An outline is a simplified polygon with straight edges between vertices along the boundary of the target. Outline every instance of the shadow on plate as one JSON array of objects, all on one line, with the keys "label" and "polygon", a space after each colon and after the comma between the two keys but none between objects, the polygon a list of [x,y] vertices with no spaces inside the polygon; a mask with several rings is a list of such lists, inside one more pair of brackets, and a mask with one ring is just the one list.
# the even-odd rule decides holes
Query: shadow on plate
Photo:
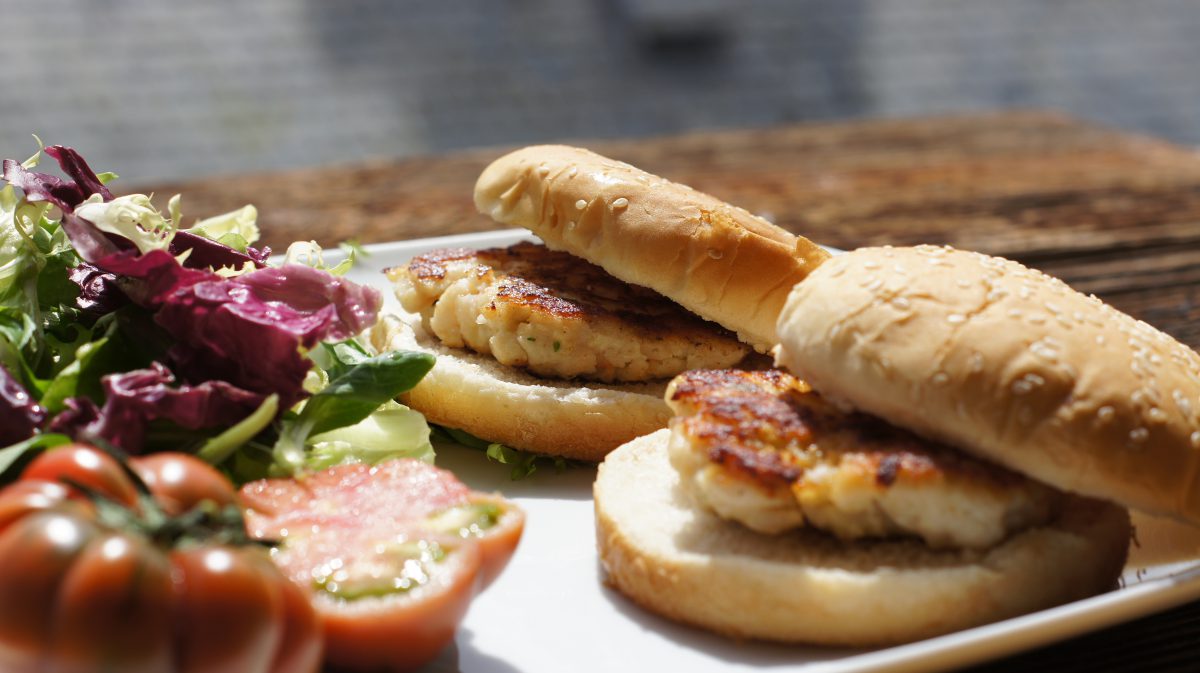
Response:
[{"label": "shadow on plate", "polygon": [[511,466],[499,463],[491,459],[482,451],[451,444],[438,443],[436,465],[451,471],[462,481],[473,489],[490,492],[497,491],[510,498],[515,497],[537,499],[588,500],[592,498],[592,487],[596,474],[596,467],[591,465],[570,465],[559,472],[550,461],[542,461],[533,474],[518,480],[511,479]]}]

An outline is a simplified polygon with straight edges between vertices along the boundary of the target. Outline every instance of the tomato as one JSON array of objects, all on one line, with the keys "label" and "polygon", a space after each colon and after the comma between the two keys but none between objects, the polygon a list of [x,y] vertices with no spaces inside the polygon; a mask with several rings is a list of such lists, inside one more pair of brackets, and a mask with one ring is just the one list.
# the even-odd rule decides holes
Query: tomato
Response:
[{"label": "tomato", "polygon": [[[274,566],[266,550],[258,544],[231,545],[222,520],[190,515],[174,520],[163,509],[185,513],[210,494],[219,506],[235,503],[232,485],[212,480],[214,472],[195,458],[174,456],[144,462],[137,470],[158,479],[150,491],[162,501],[139,497],[134,481],[116,459],[91,447],[70,446],[64,456],[53,450],[37,458],[17,482],[0,491],[0,655],[0,671],[11,672],[85,673],[95,671],[140,671],[304,673],[317,670],[321,661],[321,631],[317,616],[306,596]],[[91,502],[77,487],[107,497],[107,502]],[[193,484],[182,476],[189,474],[200,475]]]},{"label": "tomato", "polygon": [[77,444],[64,446],[40,454],[22,473],[21,480],[53,482],[81,486],[129,506],[137,504],[137,489],[120,462],[109,455],[92,447]]},{"label": "tomato", "polygon": [[175,453],[159,453],[133,458],[129,464],[143,481],[163,509],[169,514],[178,514],[191,509],[206,499],[219,507],[236,504],[237,500],[236,492],[228,479],[210,465],[187,454]]},{"label": "tomato", "polygon": [[328,662],[347,668],[411,670],[433,659],[451,641],[472,597],[499,573],[513,553],[523,530],[524,513],[503,498],[473,492],[449,473],[416,460],[393,460],[375,466],[345,465],[295,479],[264,480],[243,486],[240,497],[248,508],[247,529],[253,537],[281,540],[271,556],[280,568],[309,594],[323,621]]}]

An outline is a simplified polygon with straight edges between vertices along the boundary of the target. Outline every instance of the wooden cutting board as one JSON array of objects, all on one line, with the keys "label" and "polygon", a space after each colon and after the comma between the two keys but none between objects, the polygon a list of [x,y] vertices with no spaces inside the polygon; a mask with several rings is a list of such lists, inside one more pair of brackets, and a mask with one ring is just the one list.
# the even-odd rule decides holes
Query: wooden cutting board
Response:
[{"label": "wooden cutting board", "polygon": [[[943,243],[1009,257],[1054,274],[1195,346],[1200,346],[1200,153],[1050,113],[1008,112],[954,117],[789,126],[749,131],[707,132],[645,140],[576,142],[742,206],[818,242],[842,248],[879,244]],[[439,156],[131,187],[136,191],[151,190],[161,198],[182,192],[188,216],[210,215],[253,202],[259,209],[265,242],[280,251],[295,239],[314,239],[327,246],[345,239],[373,242],[483,230],[496,227],[474,211],[471,192],[480,169],[509,148],[493,148]]]}]

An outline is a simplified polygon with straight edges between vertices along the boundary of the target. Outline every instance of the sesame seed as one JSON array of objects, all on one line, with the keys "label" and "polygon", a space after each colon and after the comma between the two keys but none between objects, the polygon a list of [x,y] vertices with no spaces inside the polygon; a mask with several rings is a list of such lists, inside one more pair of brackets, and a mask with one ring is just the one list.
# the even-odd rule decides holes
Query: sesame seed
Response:
[{"label": "sesame seed", "polygon": [[580,199],[576,201],[575,205],[578,210],[583,210],[587,207],[588,203],[585,199]]},{"label": "sesame seed", "polygon": [[947,316],[947,322],[954,324],[960,324],[965,322],[966,318],[964,315],[955,313]]},{"label": "sesame seed", "polygon": [[573,229],[576,227],[577,223],[574,221],[568,221],[566,225],[567,230]]},{"label": "sesame seed", "polygon": [[1152,421],[1157,422],[1163,422],[1167,420],[1167,414],[1161,409],[1157,407],[1152,407],[1147,413],[1147,418]]},{"label": "sesame seed", "polygon": [[1045,308],[1052,313],[1056,314],[1060,314],[1062,312],[1060,308],[1056,305],[1052,303],[1048,302],[1045,304]]},{"label": "sesame seed", "polygon": [[714,260],[719,259],[723,257],[722,251],[716,249],[710,248],[707,252],[708,256]]},{"label": "sesame seed", "polygon": [[1008,311],[1008,316],[1011,318],[1019,318],[1022,316],[1022,312],[1018,309],[1013,308]]},{"label": "sesame seed", "polygon": [[1190,436],[1190,442],[1194,448],[1200,448],[1200,431],[1193,431]]},{"label": "sesame seed", "polygon": [[1104,345],[1106,342],[1104,335],[1099,334],[1095,336],[1095,340],[1098,345]]},{"label": "sesame seed", "polygon": [[1001,290],[991,290],[986,296],[987,301],[992,302],[996,302],[1002,299],[1007,294]]},{"label": "sesame seed", "polygon": [[1133,403],[1139,405],[1144,403],[1146,397],[1145,392],[1141,390],[1138,390],[1133,392],[1130,398]]},{"label": "sesame seed", "polygon": [[1115,409],[1111,406],[1106,405],[1101,407],[1097,410],[1097,417],[1103,422],[1109,422],[1115,415]]},{"label": "sesame seed", "polygon": [[893,267],[894,272],[899,275],[907,275],[907,272],[904,266],[897,264]]},{"label": "sesame seed", "polygon": [[879,264],[873,261],[868,261],[863,264],[864,268],[872,270],[880,268]]},{"label": "sesame seed", "polygon": [[960,288],[966,288],[970,287],[970,282],[965,279],[956,279],[956,285]]},{"label": "sesame seed", "polygon": [[968,358],[968,366],[973,373],[977,373],[983,370],[984,364],[984,358],[981,353],[975,352]]},{"label": "sesame seed", "polygon": [[550,169],[544,165],[537,168],[537,172],[539,176],[545,177],[550,174]]},{"label": "sesame seed", "polygon": [[939,371],[935,372],[931,378],[931,382],[936,385],[940,386],[946,384],[949,380],[949,376],[944,372]]},{"label": "sesame seed", "polygon": [[909,300],[905,297],[901,296],[897,296],[892,299],[891,303],[894,307],[902,310],[910,308],[911,304]]},{"label": "sesame seed", "polygon": [[629,204],[628,198],[623,197],[619,197],[612,202],[612,207],[615,209],[621,209],[626,208]]},{"label": "sesame seed", "polygon": [[1014,382],[1011,387],[1013,393],[1017,395],[1022,395],[1031,392],[1033,388],[1033,384],[1023,378]]},{"label": "sesame seed", "polygon": [[1132,442],[1141,443],[1147,440],[1149,436],[1149,431],[1145,428],[1140,427],[1133,430],[1129,433],[1129,438]]},{"label": "sesame seed", "polygon": [[1045,317],[1040,315],[1035,314],[1029,316],[1028,320],[1031,324],[1040,325],[1045,322]]}]

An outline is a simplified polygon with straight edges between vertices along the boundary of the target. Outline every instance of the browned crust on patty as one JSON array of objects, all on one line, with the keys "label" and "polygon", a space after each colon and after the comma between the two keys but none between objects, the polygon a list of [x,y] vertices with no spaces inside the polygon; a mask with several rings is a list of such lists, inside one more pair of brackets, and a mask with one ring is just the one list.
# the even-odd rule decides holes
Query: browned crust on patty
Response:
[{"label": "browned crust on patty", "polygon": [[842,411],[816,394],[806,383],[783,371],[697,370],[678,375],[668,392],[668,402],[679,416],[673,422],[681,425],[684,432],[706,445],[709,460],[766,489],[799,483],[807,470],[819,461],[841,460],[843,465],[872,473],[877,486],[888,488],[903,476],[909,483],[934,482],[956,473],[1002,490],[1028,481],[1025,477],[994,465],[971,459],[950,447],[924,439],[866,414]]}]

